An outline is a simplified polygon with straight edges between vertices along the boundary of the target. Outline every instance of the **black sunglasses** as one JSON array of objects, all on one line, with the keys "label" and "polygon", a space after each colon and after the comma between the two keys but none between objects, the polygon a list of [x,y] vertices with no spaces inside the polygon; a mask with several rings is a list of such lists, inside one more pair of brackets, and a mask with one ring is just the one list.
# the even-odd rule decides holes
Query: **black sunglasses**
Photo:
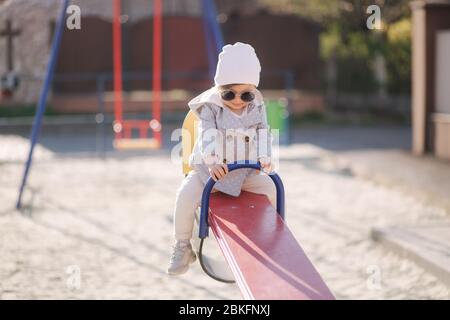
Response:
[{"label": "black sunglasses", "polygon": [[231,101],[237,96],[239,96],[242,101],[247,102],[253,101],[255,97],[254,93],[250,92],[251,91],[244,92],[239,95],[235,95],[237,94],[233,91],[231,90],[226,90],[221,92],[221,98],[226,101]]}]

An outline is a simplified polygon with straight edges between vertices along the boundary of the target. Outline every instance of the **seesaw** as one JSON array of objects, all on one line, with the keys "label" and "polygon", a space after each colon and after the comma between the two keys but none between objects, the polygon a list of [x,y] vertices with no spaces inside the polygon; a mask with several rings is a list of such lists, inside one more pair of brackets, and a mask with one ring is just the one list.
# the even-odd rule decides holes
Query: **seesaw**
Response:
[{"label": "seesaw", "polygon": [[[237,198],[218,192],[211,194],[215,182],[211,178],[206,184],[202,195],[201,208],[197,214],[194,235],[193,244],[196,250],[201,265],[206,274],[217,280],[227,282],[236,282],[245,299],[334,299],[334,297],[284,222],[284,191],[282,181],[275,172],[270,175],[277,189],[277,211],[271,206],[269,200],[265,196],[243,191]],[[185,118],[182,128],[182,160],[183,172],[186,176],[192,169],[188,163],[189,158],[198,135],[198,117],[190,110]],[[251,163],[243,163],[228,164],[229,171],[245,168],[261,169],[258,163]],[[207,241],[210,228],[218,241]]]},{"label": "seesaw", "polygon": [[[242,294],[245,299],[271,300],[276,299],[335,299],[333,295],[302,249],[284,222],[284,189],[280,177],[274,172],[270,176],[275,184],[277,191],[277,210],[273,208],[266,196],[243,191],[238,198],[219,192],[210,194],[216,181],[209,179],[203,191],[199,216],[197,215],[198,238],[193,241],[203,270],[210,276],[217,280],[227,282],[236,282]],[[209,234],[209,229],[211,229],[229,268],[220,261],[220,257],[212,257],[203,253],[206,240]],[[246,162],[229,164],[229,171],[247,168],[261,170],[260,164]],[[209,249],[209,254],[215,251]],[[212,241],[207,241],[209,246]]]}]

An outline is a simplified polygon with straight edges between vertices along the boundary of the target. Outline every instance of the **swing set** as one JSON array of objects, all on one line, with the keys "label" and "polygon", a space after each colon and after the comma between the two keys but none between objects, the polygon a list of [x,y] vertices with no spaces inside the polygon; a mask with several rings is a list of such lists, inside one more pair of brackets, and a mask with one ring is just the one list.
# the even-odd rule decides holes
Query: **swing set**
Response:
[{"label": "swing set", "polygon": [[[113,0],[113,65],[114,103],[114,118],[113,129],[115,134],[113,144],[115,148],[119,150],[132,149],[153,149],[160,148],[162,144],[161,139],[161,133],[162,129],[161,120],[161,102],[162,36],[162,0],[153,0],[153,66],[152,70],[153,74],[152,89],[152,120],[124,119],[123,112],[123,90],[122,67],[122,41],[121,18],[121,0]],[[139,138],[132,138],[132,130],[139,130]],[[153,137],[149,138],[147,133],[151,129],[153,133]]]},{"label": "swing set", "polygon": [[[162,79],[162,59],[163,15],[162,0],[152,0],[153,12],[153,37],[152,88],[151,119],[129,119],[124,116],[123,81],[121,9],[123,0],[111,0],[113,14],[112,18],[113,44],[112,48],[113,60],[114,119],[112,128],[114,133],[113,145],[116,150],[157,149],[162,148],[162,114],[161,101]],[[39,137],[43,116],[45,112],[48,95],[53,79],[64,29],[67,10],[71,0],[63,0],[59,12],[43,86],[40,95],[30,137],[30,146],[15,208],[20,209],[22,204],[22,198],[32,164],[34,149]],[[208,60],[210,77],[213,78],[217,56],[216,53],[220,51],[223,45],[223,39],[217,22],[215,8],[212,0],[199,0],[202,4],[203,11],[202,16],[205,40],[207,45]],[[138,139],[132,134],[138,130]]]}]

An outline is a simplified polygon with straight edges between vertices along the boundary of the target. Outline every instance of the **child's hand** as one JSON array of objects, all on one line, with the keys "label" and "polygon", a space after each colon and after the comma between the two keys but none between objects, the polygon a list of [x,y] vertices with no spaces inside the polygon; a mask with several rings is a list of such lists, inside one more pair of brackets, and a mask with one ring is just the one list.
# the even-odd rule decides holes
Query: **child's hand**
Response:
[{"label": "child's hand", "polygon": [[268,157],[261,157],[259,160],[259,161],[264,172],[269,173],[273,170],[273,166],[270,158]]},{"label": "child's hand", "polygon": [[217,181],[223,177],[228,173],[228,166],[225,164],[217,164],[209,168],[210,176],[214,179],[212,180]]}]

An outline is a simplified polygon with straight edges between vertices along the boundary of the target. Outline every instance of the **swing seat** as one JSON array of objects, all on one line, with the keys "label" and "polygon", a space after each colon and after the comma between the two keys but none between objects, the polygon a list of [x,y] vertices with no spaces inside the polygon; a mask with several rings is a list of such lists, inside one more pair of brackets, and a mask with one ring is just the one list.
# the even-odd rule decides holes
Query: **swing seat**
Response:
[{"label": "swing seat", "polygon": [[[141,120],[131,120],[123,120],[121,124],[117,123],[113,124],[113,129],[116,134],[113,144],[114,148],[118,150],[135,150],[156,149],[160,148],[161,144],[159,140],[154,137],[148,137],[147,134],[149,129],[152,129],[150,125],[151,121]],[[132,138],[132,130],[137,130],[135,129],[139,130],[139,138]],[[153,129],[154,133],[157,130]]]},{"label": "swing seat", "polygon": [[160,145],[157,139],[153,138],[146,138],[148,139],[140,138],[121,138],[123,139],[118,139],[113,142],[113,145],[115,149],[120,150],[137,150],[156,149],[160,148]]}]

